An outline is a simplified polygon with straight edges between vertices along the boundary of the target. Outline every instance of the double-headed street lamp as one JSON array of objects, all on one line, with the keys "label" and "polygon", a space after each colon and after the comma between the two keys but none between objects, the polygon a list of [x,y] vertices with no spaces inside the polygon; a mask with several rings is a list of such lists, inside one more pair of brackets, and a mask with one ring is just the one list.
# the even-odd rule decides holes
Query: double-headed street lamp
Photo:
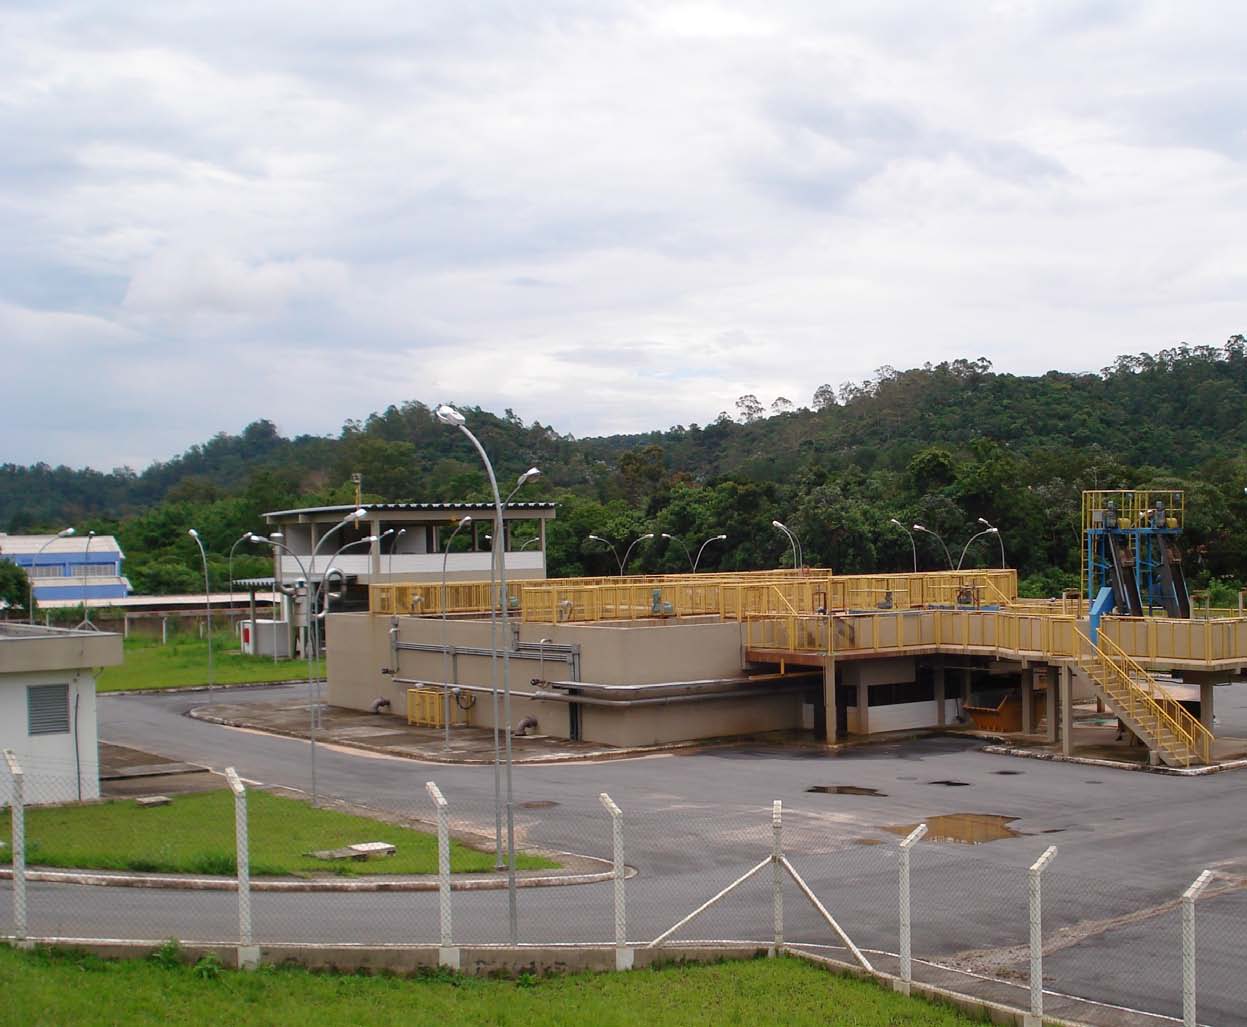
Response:
[{"label": "double-headed street lamp", "polygon": [[45,541],[36,553],[31,563],[31,573],[28,578],[28,603],[29,623],[33,625],[35,612],[33,596],[35,569],[38,564],[38,559],[52,542],[75,535],[74,527],[67,527]]},{"label": "double-headed street lamp", "polygon": [[937,539],[943,548],[947,558],[950,570],[955,569],[947,546],[940,535],[920,524],[915,523],[912,530],[931,535]]},{"label": "double-headed street lamp", "polygon": [[694,563],[692,555],[687,546],[680,538],[668,533],[664,532],[660,535],[665,540],[678,542],[685,553],[691,568],[693,568]]},{"label": "double-headed street lamp", "polygon": [[[959,559],[956,570],[960,570],[969,548],[977,539],[986,535],[994,534],[998,536],[999,532],[996,527],[989,527],[973,535],[967,542]],[[1003,543],[1002,545],[1002,566],[1003,564]]]},{"label": "double-headed street lamp", "polygon": [[623,564],[614,545],[604,538],[595,534],[589,534],[586,539],[599,542],[605,545],[609,548],[616,560],[620,577],[623,577]]},{"label": "double-headed street lamp", "polygon": [[918,570],[916,548],[916,543],[910,530],[896,518],[890,518],[889,523],[905,531],[910,540],[913,557],[913,572],[916,574]]},{"label": "double-headed street lamp", "polygon": [[1001,568],[1006,570],[1006,560],[1003,542],[1003,538],[998,529],[994,528],[984,517],[979,517],[976,522],[983,525],[988,529],[995,533],[1000,546],[1001,560]]},{"label": "double-headed street lamp", "polygon": [[[467,427],[465,417],[452,407],[444,404],[437,408],[436,415],[443,423],[459,429],[470,441],[483,461],[489,479],[495,507],[495,535],[500,544],[491,547],[491,568],[497,568],[502,611],[502,626],[504,637],[502,675],[506,729],[506,789],[509,914],[510,938],[513,945],[518,941],[512,766],[511,725],[511,699],[509,669],[511,642],[509,623],[509,594],[507,588],[505,559],[506,539],[504,532],[503,502],[499,492],[493,467],[481,443]],[[495,739],[498,725],[497,708],[497,681],[496,660],[497,648],[495,603],[491,602],[491,663],[494,668],[494,709]],[[520,475],[512,495],[526,482],[540,472],[535,467]],[[495,763],[495,781],[497,781],[497,757]],[[491,592],[494,577],[491,569]]]},{"label": "double-headed street lamp", "polygon": [[781,531],[788,537],[793,550],[794,568],[800,573],[803,568],[803,555],[799,540],[794,532],[783,523],[778,520],[772,520],[772,526]]}]

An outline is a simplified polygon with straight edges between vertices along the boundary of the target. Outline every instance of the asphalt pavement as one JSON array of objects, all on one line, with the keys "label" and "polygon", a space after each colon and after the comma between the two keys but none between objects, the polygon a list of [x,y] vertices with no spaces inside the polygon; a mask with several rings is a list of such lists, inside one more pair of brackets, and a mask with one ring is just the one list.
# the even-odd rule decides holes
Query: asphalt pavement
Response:
[{"label": "asphalt pavement", "polygon": [[[630,940],[650,941],[770,852],[772,800],[783,801],[785,852],[860,947],[896,951],[896,845],[902,832],[935,816],[969,814],[995,818],[1000,838],[985,844],[923,841],[913,855],[914,953],[967,971],[1025,982],[1026,868],[1051,843],[1060,850],[1044,879],[1046,978],[1053,991],[1180,1016],[1181,968],[1177,898],[1202,869],[1213,866],[1221,875],[1201,911],[1201,1021],[1247,1023],[1247,977],[1240,966],[1247,943],[1244,897],[1244,771],[1188,778],[988,755],[971,739],[933,738],[830,752],[749,744],[620,760],[514,767],[517,836],[523,845],[609,858],[610,824],[597,796],[607,791],[624,811],[627,861],[638,873],[628,884]],[[209,700],[204,693],[100,696],[100,739],[219,770],[232,765],[252,783],[311,790],[309,743],[194,721],[184,714]],[[179,893],[34,885],[31,892],[32,931],[74,936],[228,938],[236,921],[234,898],[227,893]],[[424,783],[435,779],[449,800],[456,827],[492,837],[495,822],[493,767],[437,764],[319,745],[316,763],[319,794],[399,814],[432,819]],[[259,940],[388,942],[436,940],[436,895],[254,896]],[[612,940],[611,885],[526,889],[519,896],[520,937],[524,942]],[[675,937],[767,940],[772,919],[769,867]],[[455,893],[456,936],[463,943],[507,940],[505,893]],[[838,940],[791,885],[784,894],[786,939],[834,946]],[[1247,727],[1247,689],[1218,689],[1219,724],[1239,734]],[[230,703],[287,699],[304,686],[229,690]]]}]

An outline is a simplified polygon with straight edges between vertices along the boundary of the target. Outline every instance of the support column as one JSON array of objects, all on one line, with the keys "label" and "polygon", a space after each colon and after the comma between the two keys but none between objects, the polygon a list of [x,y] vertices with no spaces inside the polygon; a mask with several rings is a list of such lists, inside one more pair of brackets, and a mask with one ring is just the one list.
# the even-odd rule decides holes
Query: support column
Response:
[{"label": "support column", "polygon": [[834,654],[830,654],[823,658],[823,674],[824,732],[826,742],[832,744],[838,741],[838,718],[836,702],[836,671]]},{"label": "support column", "polygon": [[964,709],[971,704],[971,690],[972,672],[968,669],[961,671],[961,704],[963,716],[964,716]]},{"label": "support column", "polygon": [[942,657],[937,657],[933,667],[934,693],[937,706],[937,726],[942,727],[946,726],[946,674]]},{"label": "support column", "polygon": [[859,682],[857,686],[857,706],[858,734],[863,735],[869,735],[869,686],[859,677]]},{"label": "support column", "polygon": [[1200,690],[1200,723],[1211,733],[1215,733],[1213,724],[1214,716],[1214,684],[1210,682],[1201,682],[1199,686]]},{"label": "support column", "polygon": [[1049,666],[1046,670],[1046,695],[1045,699],[1046,711],[1046,741],[1050,744],[1054,744],[1057,740],[1057,708],[1056,697],[1057,685],[1054,679],[1054,672],[1056,668]]},{"label": "support column", "polygon": [[1069,756],[1073,754],[1072,734],[1073,722],[1072,683],[1072,672],[1068,666],[1061,666],[1060,671],[1060,708],[1061,726],[1060,735],[1063,754]]},{"label": "support column", "polygon": [[1021,724],[1022,734],[1029,735],[1034,731],[1033,717],[1034,695],[1034,675],[1033,668],[1027,667],[1021,671],[1021,701],[1022,705]]}]

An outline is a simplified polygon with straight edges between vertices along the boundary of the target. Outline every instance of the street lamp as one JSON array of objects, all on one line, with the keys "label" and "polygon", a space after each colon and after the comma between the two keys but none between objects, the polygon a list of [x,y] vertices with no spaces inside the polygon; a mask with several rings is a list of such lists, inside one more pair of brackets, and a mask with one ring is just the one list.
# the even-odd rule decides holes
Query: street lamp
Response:
[{"label": "street lamp", "polygon": [[933,536],[939,541],[945,552],[950,569],[954,569],[950,553],[947,546],[942,538],[935,532],[916,522],[912,527],[914,531],[922,532]]},{"label": "street lamp", "polygon": [[319,655],[319,634],[316,615],[316,594],[311,576],[315,571],[315,561],[320,549],[329,538],[344,527],[361,519],[367,515],[367,510],[361,507],[354,510],[339,522],[325,532],[313,548],[307,571],[308,588],[307,597],[311,607],[307,616],[308,632],[307,644],[312,646],[315,655]]},{"label": "street lamp", "polygon": [[205,550],[199,534],[196,529],[192,528],[187,532],[194,540],[200,551],[204,577],[206,629],[208,645],[208,667],[209,675],[208,692],[210,705],[214,700],[214,664],[212,630],[210,589],[208,567]]},{"label": "street lamp", "polygon": [[94,530],[89,530],[86,539],[82,568],[83,585],[82,587],[83,619],[77,626],[77,630],[95,630],[90,619],[90,612],[87,603],[87,592],[89,585],[89,551],[91,543],[96,534]]},{"label": "street lamp", "polygon": [[620,576],[623,577],[623,563],[620,561],[617,550],[613,544],[604,538],[593,534],[587,535],[587,540],[593,540],[601,543],[607,546],[611,551],[617,562],[619,569]]},{"label": "street lamp", "polygon": [[[309,707],[309,728],[311,791],[314,806],[318,804],[318,785],[316,764],[317,742],[317,700],[314,677],[313,660],[310,646],[304,644],[304,654],[307,664]],[[257,535],[252,535],[250,541],[257,544],[266,544],[284,553],[294,559],[303,575],[302,579],[306,585],[307,599],[305,605],[310,616],[313,586],[307,571],[298,555],[282,541],[282,533],[274,532],[267,538]],[[275,583],[281,588],[281,578],[279,573]],[[306,637],[310,637],[311,629],[309,624]]]},{"label": "street lamp", "polygon": [[976,521],[992,531],[996,534],[1000,547],[1001,557],[1001,568],[1006,570],[1006,561],[1005,552],[1003,544],[1003,538],[999,531],[992,526],[985,518],[981,517]]},{"label": "street lamp", "polygon": [[534,536],[534,537],[526,541],[520,546],[519,551],[523,551],[533,544],[540,541],[540,536]]},{"label": "street lamp", "polygon": [[338,571],[333,565],[338,556],[348,549],[358,545],[371,544],[378,541],[381,536],[370,535],[363,538],[346,543],[336,551],[329,559],[327,567],[322,577],[322,582],[317,588],[317,595],[323,594],[325,598],[325,608],[317,615],[319,620],[323,620],[328,610],[328,598],[330,594],[328,590],[328,577],[331,571]]},{"label": "street lamp", "polygon": [[799,541],[795,533],[784,524],[778,520],[772,520],[772,526],[785,533],[788,537],[793,549],[794,567],[799,573],[803,568],[803,557]]},{"label": "street lamp", "polygon": [[973,535],[967,542],[963,550],[956,569],[959,571],[970,546],[973,542],[982,536],[992,534],[999,535],[998,529],[994,527],[990,527]]},{"label": "street lamp", "polygon": [[440,601],[442,628],[444,716],[444,750],[450,751],[450,662],[447,619],[447,566],[449,551],[455,536],[472,522],[471,516],[464,516],[458,523],[445,545],[444,549]]},{"label": "street lamp", "polygon": [[890,518],[889,522],[907,533],[911,542],[911,547],[913,555],[913,572],[916,574],[918,570],[916,550],[916,544],[912,534],[897,518]]},{"label": "street lamp", "polygon": [[[499,560],[495,554],[505,549],[505,537],[503,533],[503,507],[493,467],[481,443],[467,427],[465,417],[452,407],[444,404],[437,408],[436,415],[443,423],[457,428],[468,438],[482,459],[488,475],[495,505],[495,533],[503,543],[491,549],[491,568],[497,567],[502,598],[502,624],[505,644],[503,649],[502,676],[504,696],[504,714],[506,721],[506,789],[509,911],[510,940],[513,945],[518,941],[515,848],[514,843],[514,816],[511,738],[511,700],[509,670],[509,657],[511,645],[509,626],[509,599],[507,591],[505,557]],[[495,618],[493,611],[495,604],[491,603],[491,663],[494,667],[495,728],[497,732],[496,699],[497,689],[496,656],[497,652]],[[516,489],[532,476],[530,471],[521,476]],[[497,778],[497,760],[495,760],[495,781]],[[491,590],[493,586],[493,576],[491,572]]]},{"label": "street lamp", "polygon": [[246,531],[231,546],[228,557],[229,595],[229,606],[232,611],[234,594],[233,591],[234,581],[232,567],[232,563],[237,546],[244,542],[250,541],[252,532]]},{"label": "street lamp", "polygon": [[661,533],[661,537],[666,540],[678,542],[683,549],[690,564],[691,569],[693,566],[693,558],[686,544],[680,539],[668,533]]},{"label": "street lamp", "polygon": [[28,601],[29,623],[34,625],[34,603],[33,599],[34,577],[34,570],[37,565],[38,559],[49,545],[54,541],[75,535],[74,527],[67,527],[45,541],[36,553],[31,564],[31,574],[28,580]]},{"label": "street lamp", "polygon": [[693,565],[693,572],[695,575],[703,552],[706,546],[715,541],[725,541],[729,537],[725,534],[719,534],[706,539],[699,548],[697,555]]},{"label": "street lamp", "polygon": [[652,532],[640,536],[631,543],[625,552],[624,558],[621,563],[621,577],[622,577],[632,550],[639,542],[653,539],[656,536]]},{"label": "street lamp", "polygon": [[397,549],[401,538],[407,532],[407,528],[402,528],[397,531],[392,542],[388,556],[387,575],[387,579],[392,586],[392,578],[392,561],[395,550]]}]

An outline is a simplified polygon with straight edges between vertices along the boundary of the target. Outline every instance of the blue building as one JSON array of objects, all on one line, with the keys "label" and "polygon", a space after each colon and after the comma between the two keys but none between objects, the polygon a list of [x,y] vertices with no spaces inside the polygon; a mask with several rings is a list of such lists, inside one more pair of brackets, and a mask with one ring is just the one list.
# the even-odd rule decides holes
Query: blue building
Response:
[{"label": "blue building", "polygon": [[56,537],[52,535],[8,535],[0,532],[0,558],[12,561],[24,569],[32,584],[37,603],[64,605],[94,600],[98,602],[127,597],[131,589],[130,583],[122,574],[123,554],[114,536],[109,535]]}]

